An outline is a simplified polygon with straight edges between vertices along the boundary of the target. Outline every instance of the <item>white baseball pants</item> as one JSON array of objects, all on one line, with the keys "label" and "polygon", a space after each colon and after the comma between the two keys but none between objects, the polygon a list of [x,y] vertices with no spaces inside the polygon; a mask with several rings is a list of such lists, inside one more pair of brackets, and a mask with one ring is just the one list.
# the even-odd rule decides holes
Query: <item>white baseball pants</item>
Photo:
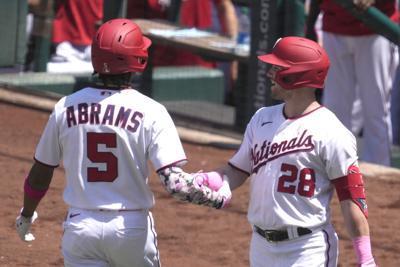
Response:
[{"label": "white baseball pants", "polygon": [[67,267],[110,267],[114,266],[123,267],[158,267],[160,266],[156,235],[153,218],[151,212],[146,210],[130,211],[109,211],[89,210],[70,208],[64,223],[64,233],[62,241],[62,251],[64,258],[64,265]]},{"label": "white baseball pants", "polygon": [[276,242],[270,242],[255,232],[253,232],[250,247],[250,266],[253,267],[336,267],[338,259],[338,238],[334,229],[330,224],[322,229],[317,230],[310,234],[286,241]]},{"label": "white baseball pants", "polygon": [[354,129],[352,122],[353,104],[356,100],[356,89],[358,89],[361,104],[363,128],[363,142],[361,146],[361,160],[383,165],[390,166],[391,161],[392,129],[390,111],[390,95],[397,66],[399,60],[396,46],[385,38],[379,35],[353,36],[347,36],[323,32],[323,44],[329,56],[331,62],[325,88],[323,92],[323,104],[337,115],[343,124],[349,129]]}]

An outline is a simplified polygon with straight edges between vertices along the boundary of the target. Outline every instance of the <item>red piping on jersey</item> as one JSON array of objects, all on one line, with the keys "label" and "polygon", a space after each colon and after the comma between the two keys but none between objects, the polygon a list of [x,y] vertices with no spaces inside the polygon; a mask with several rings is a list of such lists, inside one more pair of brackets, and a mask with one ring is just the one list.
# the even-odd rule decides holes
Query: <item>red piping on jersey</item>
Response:
[{"label": "red piping on jersey", "polygon": [[299,116],[293,117],[287,117],[284,112],[284,106],[282,109],[282,113],[285,119],[291,120],[295,120],[306,116],[323,107],[325,106],[321,105],[320,106],[306,113]]},{"label": "red piping on jersey", "polygon": [[164,170],[166,168],[173,166],[178,166],[179,168],[178,163],[184,162],[188,162],[187,161],[186,157],[185,159],[182,159],[167,165],[166,165],[162,167],[155,171],[158,172]]},{"label": "red piping on jersey", "polygon": [[54,166],[55,165],[50,165],[42,162],[38,160],[34,157],[33,159],[38,163],[43,165],[47,167],[56,168],[59,166],[58,164]]},{"label": "red piping on jersey", "polygon": [[228,162],[228,166],[229,165],[233,168],[244,173],[249,176],[250,174],[250,173],[242,169],[237,167],[230,162]]}]

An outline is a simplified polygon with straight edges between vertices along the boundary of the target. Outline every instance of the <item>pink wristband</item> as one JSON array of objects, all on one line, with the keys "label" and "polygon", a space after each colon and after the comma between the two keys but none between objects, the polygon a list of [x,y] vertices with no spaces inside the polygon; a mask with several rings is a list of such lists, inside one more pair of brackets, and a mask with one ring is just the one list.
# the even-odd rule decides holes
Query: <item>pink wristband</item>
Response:
[{"label": "pink wristband", "polygon": [[370,237],[368,236],[360,236],[352,239],[353,247],[356,253],[357,257],[358,264],[362,264],[373,261],[373,258],[371,248]]},{"label": "pink wristband", "polygon": [[27,177],[25,180],[24,186],[24,190],[25,194],[26,194],[31,198],[37,200],[41,200],[39,199],[43,198],[46,193],[48,189],[48,188],[43,190],[39,190],[32,188],[29,182]]}]

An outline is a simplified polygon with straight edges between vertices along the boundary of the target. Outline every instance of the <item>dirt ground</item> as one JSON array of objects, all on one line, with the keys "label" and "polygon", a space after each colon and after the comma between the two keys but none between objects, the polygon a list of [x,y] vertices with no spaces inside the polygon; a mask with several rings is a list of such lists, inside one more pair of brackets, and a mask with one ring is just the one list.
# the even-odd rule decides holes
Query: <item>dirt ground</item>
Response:
[{"label": "dirt ground", "polygon": [[[0,103],[0,167],[1,171],[0,188],[1,209],[0,220],[0,266],[31,266],[35,267],[62,266],[63,261],[60,249],[61,225],[67,208],[62,199],[62,192],[64,184],[63,171],[60,167],[56,170],[50,189],[38,208],[39,218],[32,227],[37,240],[30,244],[20,241],[14,229],[14,223],[22,203],[23,181],[31,166],[34,149],[48,117],[47,113]],[[154,173],[150,179],[152,188],[156,197],[156,204],[153,210],[158,234],[158,241],[163,267],[198,267],[219,266],[240,267],[249,266],[248,253],[251,230],[246,218],[246,210],[248,202],[248,184],[245,184],[234,193],[230,207],[225,210],[215,210],[178,202],[164,191],[158,178]],[[400,266],[400,235],[397,231],[400,224],[400,177],[378,177],[365,177],[366,183],[373,253],[380,267],[393,267]],[[225,162],[235,151],[184,143],[184,147],[190,162],[186,167],[186,171],[209,170]],[[340,238],[340,266],[355,266],[355,258],[351,243],[344,228],[336,197],[332,202],[333,222]]]}]

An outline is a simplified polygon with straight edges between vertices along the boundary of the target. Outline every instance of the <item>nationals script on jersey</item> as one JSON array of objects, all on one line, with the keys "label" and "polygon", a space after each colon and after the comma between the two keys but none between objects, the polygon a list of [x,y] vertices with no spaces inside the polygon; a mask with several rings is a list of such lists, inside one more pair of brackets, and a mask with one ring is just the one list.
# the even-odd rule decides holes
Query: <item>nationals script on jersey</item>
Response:
[{"label": "nationals script on jersey", "polygon": [[175,125],[164,106],[133,89],[117,90],[96,89],[88,87],[63,98],[56,104],[37,147],[35,154],[35,159],[40,162],[52,166],[58,166],[62,155],[66,173],[66,186],[64,192],[64,201],[72,207],[87,209],[150,209],[154,204],[154,197],[148,185],[148,173],[147,158],[151,161],[156,170],[168,165],[179,162],[185,162],[186,158]]},{"label": "nationals script on jersey", "polygon": [[247,127],[242,144],[236,154],[228,162],[235,167],[251,174],[250,189],[250,200],[248,214],[249,222],[265,229],[279,229],[290,226],[295,226],[312,228],[322,225],[330,219],[329,204],[334,190],[330,180],[347,175],[348,167],[357,162],[356,145],[355,137],[341,123],[332,112],[324,107],[320,107],[300,117],[294,118],[285,118],[283,112],[284,104],[262,108],[255,113]]}]

